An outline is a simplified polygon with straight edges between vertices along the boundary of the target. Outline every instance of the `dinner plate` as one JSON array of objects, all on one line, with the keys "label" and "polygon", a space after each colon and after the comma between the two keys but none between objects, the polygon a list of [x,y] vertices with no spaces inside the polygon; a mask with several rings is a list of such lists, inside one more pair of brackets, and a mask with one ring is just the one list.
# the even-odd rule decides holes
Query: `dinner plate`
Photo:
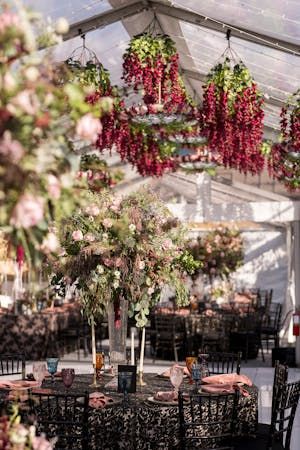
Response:
[{"label": "dinner plate", "polygon": [[169,401],[161,401],[157,400],[152,396],[151,396],[147,398],[147,401],[154,404],[164,406],[178,406],[178,400],[174,400],[167,402]]}]

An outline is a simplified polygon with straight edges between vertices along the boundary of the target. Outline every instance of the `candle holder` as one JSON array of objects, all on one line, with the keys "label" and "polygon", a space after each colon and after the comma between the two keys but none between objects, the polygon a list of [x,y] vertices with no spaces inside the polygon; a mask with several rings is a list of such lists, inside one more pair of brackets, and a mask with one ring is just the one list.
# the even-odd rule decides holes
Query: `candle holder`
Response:
[{"label": "candle holder", "polygon": [[137,385],[140,386],[146,386],[147,384],[143,379],[143,371],[139,371],[138,374]]},{"label": "candle holder", "polygon": [[97,379],[97,373],[96,364],[93,364],[93,370],[94,368],[93,377],[93,382],[88,386],[95,388],[97,388],[101,386],[98,382]]}]

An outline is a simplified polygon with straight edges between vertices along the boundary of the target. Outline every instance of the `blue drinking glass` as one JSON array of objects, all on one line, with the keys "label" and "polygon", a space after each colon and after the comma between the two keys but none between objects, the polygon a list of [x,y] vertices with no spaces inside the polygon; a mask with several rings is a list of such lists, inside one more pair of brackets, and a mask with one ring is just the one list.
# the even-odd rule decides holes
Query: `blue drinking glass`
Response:
[{"label": "blue drinking glass", "polygon": [[52,383],[54,383],[54,375],[57,371],[57,369],[59,358],[47,358],[46,363],[47,361],[47,367],[48,371],[51,375]]}]

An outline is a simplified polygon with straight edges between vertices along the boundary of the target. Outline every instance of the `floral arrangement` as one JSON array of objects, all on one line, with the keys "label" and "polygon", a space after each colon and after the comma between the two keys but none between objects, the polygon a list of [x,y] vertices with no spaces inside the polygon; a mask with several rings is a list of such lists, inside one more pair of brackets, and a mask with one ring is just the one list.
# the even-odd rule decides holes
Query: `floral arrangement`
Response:
[{"label": "floral arrangement", "polygon": [[[111,107],[110,101],[100,101],[92,106],[85,101],[87,91],[79,84],[67,82],[64,85],[47,55],[37,53],[38,46],[59,41],[59,36],[53,28],[50,33],[48,26],[46,35],[35,37],[33,30],[42,29],[41,21],[36,14],[22,11],[18,14],[8,9],[0,9],[0,226],[10,238],[15,248],[20,245],[24,248],[27,258],[36,258],[43,250],[43,241],[47,234],[49,224],[55,217],[56,206],[59,202],[65,174],[70,170],[72,153],[70,139],[74,136],[90,143],[95,141],[102,129],[99,116]],[[67,31],[67,23],[61,19],[57,24],[57,32]],[[18,59],[17,65],[13,64]]]},{"label": "floral arrangement", "polygon": [[50,443],[44,436],[36,436],[36,430],[34,425],[29,426],[22,424],[17,405],[12,405],[12,412],[10,416],[0,416],[0,448],[3,450],[52,450],[54,443]]},{"label": "floral arrangement", "polygon": [[86,154],[81,157],[80,162],[80,169],[78,173],[78,179],[87,179],[88,188],[92,191],[98,192],[104,188],[111,187],[115,186],[118,182],[122,181],[124,177],[124,173],[120,170],[116,169],[108,169],[108,166],[106,162],[98,157],[96,154]]},{"label": "floral arrangement", "polygon": [[153,36],[149,33],[145,32],[132,38],[128,48],[123,57],[123,78],[127,85],[133,85],[135,90],[144,89],[143,101],[148,105],[164,104],[164,111],[173,111],[174,107],[178,110],[185,107],[187,102],[187,95],[181,78],[179,73],[178,62],[179,57],[174,43],[170,37],[166,35],[159,35]]},{"label": "floral arrangement", "polygon": [[145,326],[150,309],[159,299],[161,290],[164,284],[170,284],[175,287],[178,305],[188,304],[188,293],[184,282],[186,273],[192,273],[199,265],[186,249],[185,230],[171,214],[160,200],[152,193],[144,189],[121,199],[113,196],[108,192],[103,192],[92,198],[90,204],[86,209],[75,214],[65,221],[61,238],[61,243],[65,250],[65,256],[61,270],[73,283],[76,279],[84,313],[90,318],[102,315],[108,302],[113,302],[117,321],[120,298],[122,296],[129,301],[129,315],[135,318],[138,327]]},{"label": "floral arrangement", "polygon": [[202,263],[201,272],[206,275],[212,280],[214,277],[218,276],[227,278],[230,274],[238,269],[242,265],[244,256],[243,249],[243,240],[240,232],[238,229],[220,226],[215,229],[189,243],[188,248],[196,261],[200,261]]},{"label": "floral arrangement", "polygon": [[300,189],[300,90],[297,90],[289,99],[281,111],[281,119],[280,123],[281,127],[281,133],[282,141],[274,144],[272,147],[268,163],[269,173],[275,178],[284,183],[288,190],[293,190]]},{"label": "floral arrangement", "polygon": [[211,150],[221,155],[223,166],[237,169],[242,172],[255,174],[260,173],[264,165],[264,158],[261,152],[261,147],[263,132],[263,123],[264,113],[262,108],[263,98],[245,65],[241,62],[232,66],[231,60],[226,57],[224,61],[216,65],[209,74],[207,83],[204,92],[202,119],[203,132],[207,136]]}]

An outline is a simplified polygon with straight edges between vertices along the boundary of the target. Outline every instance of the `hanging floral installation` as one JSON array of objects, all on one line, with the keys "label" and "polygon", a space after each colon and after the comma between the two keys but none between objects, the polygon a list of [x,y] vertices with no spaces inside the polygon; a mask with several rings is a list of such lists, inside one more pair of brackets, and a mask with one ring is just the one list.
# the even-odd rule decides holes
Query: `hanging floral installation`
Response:
[{"label": "hanging floral installation", "polygon": [[[41,42],[45,45],[57,42],[61,39],[57,33],[48,26],[46,36],[36,38],[32,28],[44,30],[36,14],[18,14],[6,9],[1,11],[0,18],[0,186],[0,228],[9,236],[15,250],[20,244],[27,259],[37,259],[44,248],[43,241],[47,237],[49,225],[55,218],[56,207],[61,198],[61,192],[64,187],[64,176],[69,173],[73,156],[71,139],[75,137],[91,143],[95,142],[101,130],[100,116],[111,107],[107,99],[91,106],[85,100],[87,92],[80,84],[67,82],[62,85],[60,77],[47,55],[37,54],[36,50]],[[18,65],[12,65],[17,59]]]},{"label": "hanging floral installation", "polygon": [[61,271],[77,284],[84,312],[88,318],[101,316],[105,310],[108,302],[113,302],[117,312],[121,295],[129,301],[129,315],[134,317],[139,327],[144,326],[151,307],[159,300],[161,289],[167,283],[175,288],[178,305],[188,304],[188,294],[184,282],[186,273],[192,273],[199,265],[186,249],[186,231],[165,206],[152,192],[143,189],[122,199],[116,197],[105,191],[93,196],[88,207],[83,211],[76,213],[63,223],[61,243],[65,250],[65,257],[60,259]]},{"label": "hanging floral installation", "polygon": [[221,155],[222,163],[225,167],[237,169],[241,172],[255,174],[260,173],[264,166],[264,158],[261,151],[263,132],[263,122],[264,116],[263,107],[263,98],[251,76],[250,72],[241,61],[237,62],[236,56],[230,47],[230,33],[227,33],[229,46],[221,57],[225,59],[213,67],[209,74],[204,90],[202,121],[203,133],[208,139],[211,150]]},{"label": "hanging floral installation", "polygon": [[268,162],[269,173],[276,179],[284,183],[288,190],[292,191],[300,189],[300,89],[289,98],[289,99],[281,111],[281,118],[280,122],[281,128],[281,142],[275,143],[272,147]]},{"label": "hanging floral installation", "polygon": [[111,188],[124,179],[124,174],[121,170],[117,169],[109,169],[106,161],[102,160],[95,154],[88,154],[82,156],[80,162],[80,169],[78,173],[78,179],[86,180],[89,189],[93,192],[98,192],[105,188],[109,187]]}]

